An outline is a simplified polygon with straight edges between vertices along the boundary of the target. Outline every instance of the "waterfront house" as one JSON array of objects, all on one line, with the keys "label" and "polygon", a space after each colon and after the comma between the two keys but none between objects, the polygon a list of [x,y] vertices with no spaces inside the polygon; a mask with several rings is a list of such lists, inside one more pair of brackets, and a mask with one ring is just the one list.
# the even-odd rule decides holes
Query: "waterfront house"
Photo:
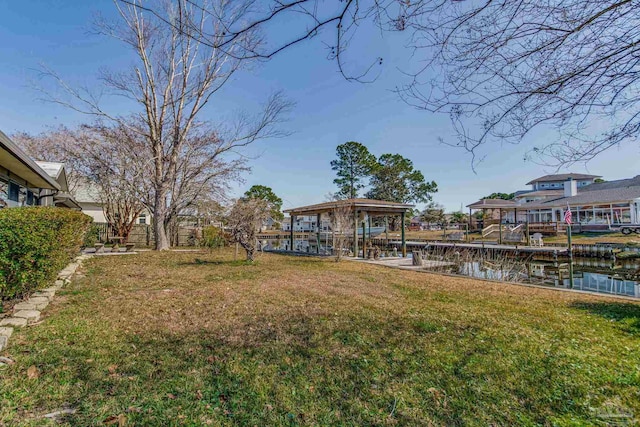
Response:
[{"label": "waterfront house", "polygon": [[481,210],[488,213],[490,218],[496,222],[509,223],[557,223],[562,221],[564,211],[569,207],[572,211],[574,223],[581,225],[583,230],[603,230],[616,225],[640,222],[640,177],[603,182],[595,182],[601,176],[570,173],[544,176],[528,182],[532,189],[515,192],[513,200],[486,199],[467,205],[470,211]]},{"label": "waterfront house", "polygon": [[522,204],[519,208],[526,209],[528,222],[556,222],[562,220],[563,212],[569,207],[572,212],[573,221],[594,230],[604,229],[611,225],[630,224],[640,223],[640,175],[633,178],[591,184],[579,188],[575,180],[566,180],[563,195],[550,197]]},{"label": "waterfront house", "polygon": [[[94,223],[108,223],[104,211],[104,203],[100,194],[100,190],[95,184],[84,179],[83,179],[76,183],[75,196],[82,210],[82,212],[92,217]],[[139,224],[143,225],[151,223],[151,213],[146,209],[135,219],[135,224]]]}]

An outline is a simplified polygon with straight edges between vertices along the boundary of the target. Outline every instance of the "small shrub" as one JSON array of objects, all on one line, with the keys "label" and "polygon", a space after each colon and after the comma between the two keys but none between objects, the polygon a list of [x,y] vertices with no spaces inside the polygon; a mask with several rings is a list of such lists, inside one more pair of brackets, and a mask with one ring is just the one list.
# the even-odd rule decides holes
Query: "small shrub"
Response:
[{"label": "small shrub", "polygon": [[91,224],[85,233],[82,246],[85,247],[93,247],[99,240],[100,234],[100,230],[98,226],[94,224]]},{"label": "small shrub", "polygon": [[208,226],[203,228],[202,232],[202,236],[200,240],[200,246],[205,247],[211,249],[219,248],[225,246],[227,239],[223,230],[217,227],[212,226]]},{"label": "small shrub", "polygon": [[34,290],[44,287],[54,280],[57,274],[79,250],[92,219],[80,212],[60,208],[46,207],[24,207],[0,210],[0,300],[20,297]]}]

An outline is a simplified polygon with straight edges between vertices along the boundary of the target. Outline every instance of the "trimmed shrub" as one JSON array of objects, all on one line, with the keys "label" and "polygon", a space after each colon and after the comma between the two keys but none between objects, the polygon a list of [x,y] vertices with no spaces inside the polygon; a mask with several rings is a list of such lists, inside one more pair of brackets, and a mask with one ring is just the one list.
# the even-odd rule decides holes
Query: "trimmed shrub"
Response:
[{"label": "trimmed shrub", "polygon": [[199,243],[201,247],[205,247],[211,250],[217,248],[224,247],[228,239],[223,230],[217,227],[213,226],[207,226],[202,229],[202,237]]},{"label": "trimmed shrub", "polygon": [[47,286],[78,252],[91,222],[91,218],[83,213],[62,208],[46,207],[5,208],[0,211],[0,300],[15,298]]},{"label": "trimmed shrub", "polygon": [[88,247],[92,247],[99,241],[100,237],[100,228],[96,225],[92,223],[87,230],[84,236],[83,242],[82,246],[86,248]]}]

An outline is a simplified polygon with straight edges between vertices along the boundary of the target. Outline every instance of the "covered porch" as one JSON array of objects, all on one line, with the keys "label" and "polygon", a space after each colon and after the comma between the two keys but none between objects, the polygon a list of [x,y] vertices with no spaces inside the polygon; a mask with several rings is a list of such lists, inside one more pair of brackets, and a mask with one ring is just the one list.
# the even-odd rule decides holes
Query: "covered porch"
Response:
[{"label": "covered porch", "polygon": [[[520,208],[517,202],[513,200],[493,199],[483,199],[466,206],[469,210],[469,223],[470,229],[479,227],[482,228],[494,224],[510,223],[513,224],[526,222],[526,209]],[[481,225],[480,220],[474,219],[473,214],[474,211],[482,211],[488,218],[484,219]]]},{"label": "covered porch", "polygon": [[[402,257],[406,256],[405,221],[407,212],[416,206],[407,204],[362,198],[340,200],[283,210],[290,215],[290,224],[288,250],[295,251],[294,232],[294,223],[297,216],[316,216],[315,227],[308,236],[309,241],[315,240],[315,252],[320,254],[322,231],[326,232],[325,248],[329,248],[328,241],[329,232],[335,237],[335,233],[342,233],[343,237],[348,233],[353,256],[358,257],[361,249],[363,257],[366,257],[366,251],[371,242],[373,218],[380,218],[384,220],[384,225],[376,228],[389,232],[389,218],[400,218],[401,244]],[[322,228],[323,218],[334,224],[337,214],[350,219],[340,230],[336,230],[331,226]],[[360,238],[362,239],[362,248],[358,247]],[[335,248],[331,244],[331,252]],[[309,244],[307,248],[313,246]]]}]

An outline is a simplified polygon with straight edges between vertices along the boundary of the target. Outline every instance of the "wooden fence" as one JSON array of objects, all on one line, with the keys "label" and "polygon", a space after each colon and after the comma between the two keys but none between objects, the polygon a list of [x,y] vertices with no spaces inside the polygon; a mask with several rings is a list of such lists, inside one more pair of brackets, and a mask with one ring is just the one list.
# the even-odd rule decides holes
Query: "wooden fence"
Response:
[{"label": "wooden fence", "polygon": [[[185,226],[174,227],[170,232],[170,244],[175,247],[182,246],[196,246],[198,238],[201,234],[201,227]],[[128,243],[133,243],[141,247],[151,247],[155,245],[155,240],[152,226],[148,224],[136,224],[133,227],[128,239]],[[103,243],[107,243],[111,241],[113,237],[118,237],[108,223],[94,223],[99,232],[99,241]]]}]

